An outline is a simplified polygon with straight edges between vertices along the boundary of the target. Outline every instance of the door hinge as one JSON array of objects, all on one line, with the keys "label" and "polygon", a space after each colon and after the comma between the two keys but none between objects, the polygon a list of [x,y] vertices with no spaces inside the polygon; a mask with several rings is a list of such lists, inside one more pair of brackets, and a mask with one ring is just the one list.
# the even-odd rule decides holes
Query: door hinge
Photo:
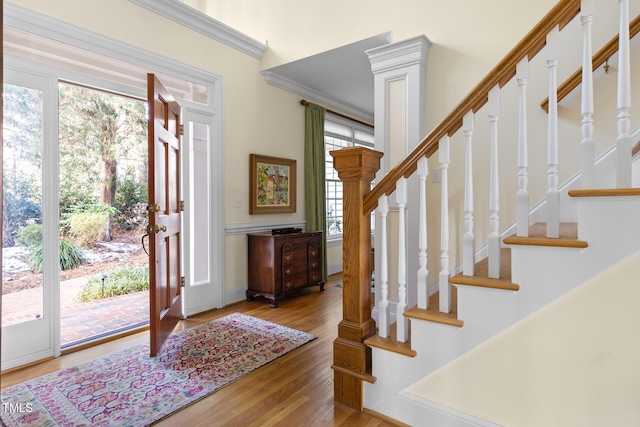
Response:
[{"label": "door hinge", "polygon": [[184,124],[180,124],[178,129],[179,135],[184,135]]},{"label": "door hinge", "polygon": [[184,211],[184,202],[182,199],[179,204],[179,207],[180,211]]},{"label": "door hinge", "polygon": [[181,280],[180,278],[181,283],[181,287],[183,287],[184,289],[186,281],[185,280],[185,276],[181,276]]}]

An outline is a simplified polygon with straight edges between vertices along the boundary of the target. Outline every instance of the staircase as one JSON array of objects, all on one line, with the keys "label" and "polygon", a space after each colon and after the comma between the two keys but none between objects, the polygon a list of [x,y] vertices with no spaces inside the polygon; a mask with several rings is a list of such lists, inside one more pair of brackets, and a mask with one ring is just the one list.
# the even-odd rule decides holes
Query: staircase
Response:
[{"label": "staircase", "polygon": [[[640,55],[640,44],[634,37],[640,29],[640,16],[629,20],[629,1],[561,0],[549,13],[422,143],[369,192],[382,153],[359,148],[332,152],[335,167],[343,181],[345,190],[344,281],[344,314],[334,346],[335,399],[360,409],[365,408],[413,425],[463,426],[499,424],[420,398],[413,385],[640,251],[640,188],[632,188],[634,157],[640,137],[640,127],[632,131],[631,84],[640,85],[637,71],[631,75],[631,55]],[[376,210],[382,247],[376,247],[374,312],[369,291],[370,213]],[[558,85],[558,63],[563,61],[570,45],[582,54],[579,69]],[[616,60],[616,98],[611,102],[601,99],[610,89],[599,68]],[[546,124],[539,126],[541,110],[532,111],[529,98],[539,94],[540,78],[548,88],[548,97],[540,102]],[[442,176],[440,198],[428,192],[429,168],[438,165]],[[514,120],[517,133],[512,141],[499,138],[502,119]],[[594,27],[603,8],[615,8],[615,25]],[[455,169],[464,182],[456,197],[449,190],[449,171]],[[418,257],[419,271],[406,273],[407,257]],[[489,195],[483,212],[474,205],[475,194]],[[486,165],[478,164],[477,150],[486,139]],[[418,224],[406,224],[407,209],[418,209]],[[515,176],[511,185],[504,184],[505,159]],[[388,277],[390,258],[397,259],[398,279]],[[418,234],[418,248],[407,248],[406,235]],[[407,180],[417,180],[418,194],[407,195]],[[426,247],[433,232],[441,237],[437,248]],[[593,38],[602,39],[609,32],[596,55],[592,51]],[[387,245],[387,234],[396,234],[397,248]],[[601,125],[593,120],[595,111],[599,120],[611,118],[612,123]],[[440,214],[440,223],[430,222],[434,210]],[[578,109],[581,121],[564,112]],[[547,147],[542,155],[530,142]],[[464,150],[451,148],[453,144],[464,144]],[[397,223],[397,229],[388,230],[388,223]],[[477,123],[486,119],[484,132]],[[530,164],[545,158],[545,165]],[[574,132],[573,142],[563,140]]]}]

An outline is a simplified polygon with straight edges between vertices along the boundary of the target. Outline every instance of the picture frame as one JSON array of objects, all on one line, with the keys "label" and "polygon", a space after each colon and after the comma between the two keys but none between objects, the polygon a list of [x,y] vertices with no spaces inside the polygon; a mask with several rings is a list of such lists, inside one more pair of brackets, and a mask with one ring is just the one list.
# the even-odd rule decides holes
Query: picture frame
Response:
[{"label": "picture frame", "polygon": [[296,213],[296,160],[256,154],[250,154],[250,195],[249,214],[284,213]]}]

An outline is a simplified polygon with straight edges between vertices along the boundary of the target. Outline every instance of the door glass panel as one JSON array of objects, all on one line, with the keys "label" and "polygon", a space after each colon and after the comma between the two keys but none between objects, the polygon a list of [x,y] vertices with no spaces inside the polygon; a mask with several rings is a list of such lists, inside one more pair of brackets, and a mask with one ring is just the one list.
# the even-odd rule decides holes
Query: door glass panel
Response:
[{"label": "door glass panel", "polygon": [[2,327],[43,319],[44,300],[43,293],[42,196],[42,149],[43,127],[43,91],[10,84],[4,84],[3,100],[4,104],[3,178],[2,283]]},{"label": "door glass panel", "polygon": [[192,286],[210,284],[210,227],[209,223],[210,189],[209,184],[210,180],[209,159],[209,126],[201,123],[190,122],[190,139],[189,144],[191,164],[189,169],[192,195],[192,225],[194,229],[191,235],[193,247],[192,256]]}]

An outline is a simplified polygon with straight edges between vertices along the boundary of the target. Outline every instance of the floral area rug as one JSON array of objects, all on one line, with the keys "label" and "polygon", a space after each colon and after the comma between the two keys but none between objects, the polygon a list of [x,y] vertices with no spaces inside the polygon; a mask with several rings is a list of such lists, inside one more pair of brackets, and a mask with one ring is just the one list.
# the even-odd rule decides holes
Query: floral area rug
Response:
[{"label": "floral area rug", "polygon": [[147,426],[200,399],[261,366],[314,339],[313,335],[238,313],[172,334],[156,358],[149,357],[149,346],[142,345],[108,355],[69,369],[60,370],[1,390],[0,420],[8,427],[21,426]]}]

